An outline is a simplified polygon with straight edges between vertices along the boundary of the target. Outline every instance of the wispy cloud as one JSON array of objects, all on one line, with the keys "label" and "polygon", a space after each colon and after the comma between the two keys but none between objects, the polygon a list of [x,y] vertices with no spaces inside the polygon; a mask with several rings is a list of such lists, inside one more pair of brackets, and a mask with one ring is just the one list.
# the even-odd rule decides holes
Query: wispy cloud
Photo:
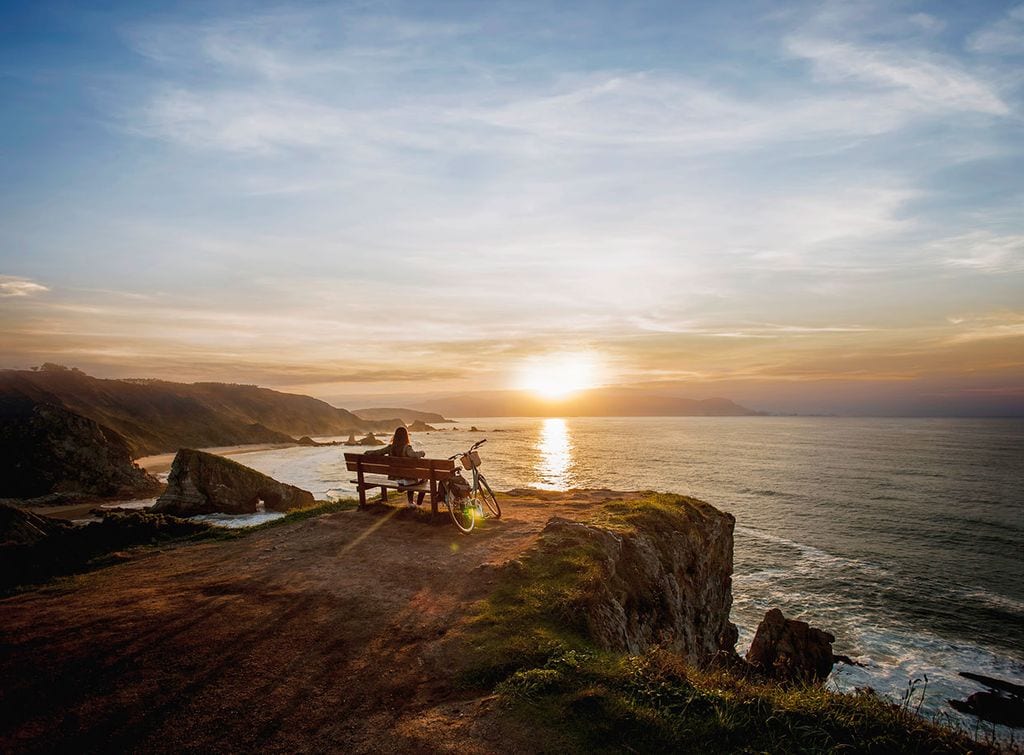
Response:
[{"label": "wispy cloud", "polygon": [[995,22],[972,33],[967,40],[967,48],[973,52],[979,53],[1018,56],[1024,55],[1024,3],[1009,10],[1004,17]]},{"label": "wispy cloud", "polygon": [[29,279],[16,276],[4,276],[0,275],[0,297],[26,297],[44,293],[51,290],[46,286]]},{"label": "wispy cloud", "polygon": [[950,267],[971,270],[981,273],[996,274],[1024,271],[1024,235],[996,235],[988,231],[976,231],[971,233],[935,242],[930,247],[943,256],[943,262]]},{"label": "wispy cloud", "polygon": [[906,106],[982,113],[992,115],[1007,115],[1010,109],[993,86],[948,58],[924,51],[910,52],[899,49],[864,46],[837,40],[797,37],[788,40],[787,49],[795,56],[810,60],[819,78],[831,83],[856,82],[900,93]]}]

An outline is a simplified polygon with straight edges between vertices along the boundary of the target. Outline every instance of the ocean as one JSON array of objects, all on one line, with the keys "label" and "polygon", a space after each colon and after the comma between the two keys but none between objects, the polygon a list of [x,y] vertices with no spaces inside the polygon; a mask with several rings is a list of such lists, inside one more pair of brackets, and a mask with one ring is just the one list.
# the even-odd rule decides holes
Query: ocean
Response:
[{"label": "ocean", "polygon": [[[774,607],[836,635],[835,650],[866,665],[862,668],[837,665],[829,683],[842,691],[866,686],[899,700],[912,688],[912,705],[925,714],[958,717],[944,702],[980,689],[956,673],[970,671],[1024,683],[1024,420],[797,418],[793,417],[677,418],[485,418],[460,420],[455,431],[414,434],[413,443],[432,457],[447,457],[486,436],[481,452],[487,477],[496,491],[530,486],[548,489],[599,488],[677,492],[700,498],[736,516],[733,620],[740,628],[741,651],[767,609]],[[353,494],[339,448],[294,448],[245,453],[234,458],[278,479],[310,490],[319,498]],[[974,719],[958,719],[972,729]]]}]

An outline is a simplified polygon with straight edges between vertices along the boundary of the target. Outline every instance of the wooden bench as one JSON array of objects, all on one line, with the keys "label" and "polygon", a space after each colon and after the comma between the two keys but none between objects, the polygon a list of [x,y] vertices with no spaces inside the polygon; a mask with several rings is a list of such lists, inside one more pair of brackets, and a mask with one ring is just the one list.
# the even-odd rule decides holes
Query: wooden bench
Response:
[{"label": "wooden bench", "polygon": [[[366,506],[366,490],[379,487],[381,491],[381,501],[386,503],[388,488],[404,492],[410,491],[422,495],[429,492],[432,512],[437,514],[440,497],[438,484],[454,475],[455,465],[454,460],[367,455],[360,453],[344,453],[347,470],[356,473],[356,479],[349,481],[356,484],[361,508]],[[387,477],[424,480],[417,485],[404,485],[397,481]]]}]

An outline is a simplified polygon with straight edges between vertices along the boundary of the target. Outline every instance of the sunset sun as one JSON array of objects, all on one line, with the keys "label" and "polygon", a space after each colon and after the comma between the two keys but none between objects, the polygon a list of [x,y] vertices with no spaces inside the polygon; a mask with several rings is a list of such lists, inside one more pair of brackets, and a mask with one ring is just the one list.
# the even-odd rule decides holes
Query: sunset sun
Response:
[{"label": "sunset sun", "polygon": [[594,387],[598,382],[598,367],[596,359],[588,354],[554,354],[531,358],[521,369],[518,387],[536,394],[547,399],[561,399],[583,390]]}]

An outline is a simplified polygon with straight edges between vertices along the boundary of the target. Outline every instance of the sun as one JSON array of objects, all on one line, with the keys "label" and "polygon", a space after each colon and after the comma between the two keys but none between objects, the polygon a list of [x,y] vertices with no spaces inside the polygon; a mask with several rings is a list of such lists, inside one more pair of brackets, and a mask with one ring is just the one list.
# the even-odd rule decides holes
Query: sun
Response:
[{"label": "sun", "polygon": [[598,362],[591,354],[569,353],[561,353],[534,357],[530,358],[522,367],[519,374],[518,387],[550,400],[561,399],[583,390],[594,387],[598,379]]}]

